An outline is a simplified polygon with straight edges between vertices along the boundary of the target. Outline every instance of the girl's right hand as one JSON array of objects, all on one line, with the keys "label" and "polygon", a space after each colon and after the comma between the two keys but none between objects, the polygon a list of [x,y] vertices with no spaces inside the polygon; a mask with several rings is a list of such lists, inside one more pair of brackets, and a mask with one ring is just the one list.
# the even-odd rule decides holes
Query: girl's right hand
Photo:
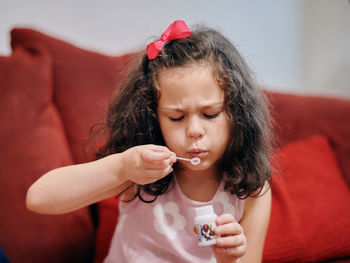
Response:
[{"label": "girl's right hand", "polygon": [[130,148],[121,154],[122,158],[122,171],[121,169],[122,176],[135,183],[142,185],[152,183],[164,177],[173,171],[172,165],[176,162],[176,154],[170,151],[167,147],[163,146],[153,145],[141,145]]}]

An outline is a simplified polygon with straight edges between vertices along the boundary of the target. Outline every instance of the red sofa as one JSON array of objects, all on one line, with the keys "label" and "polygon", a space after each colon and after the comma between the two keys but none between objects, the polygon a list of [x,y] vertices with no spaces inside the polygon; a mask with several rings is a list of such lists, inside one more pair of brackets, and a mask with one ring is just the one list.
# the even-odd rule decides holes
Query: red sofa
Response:
[{"label": "red sofa", "polygon": [[[18,28],[11,31],[12,55],[0,57],[0,122],[1,128],[0,187],[0,246],[12,262],[101,262],[106,254],[118,215],[117,209],[118,201],[112,198],[72,213],[52,216],[35,214],[25,209],[25,197],[27,189],[40,175],[55,167],[88,161],[94,158],[94,151],[103,138],[95,140],[85,147],[91,126],[102,121],[111,95],[124,76],[126,65],[134,55],[108,56],[81,49],[66,42],[31,29]],[[276,150],[272,160],[275,167],[275,174],[271,184],[273,195],[271,218],[264,253],[264,262],[318,262],[323,261],[350,262],[350,99],[276,93],[266,91],[275,120],[274,127],[277,137]]]}]

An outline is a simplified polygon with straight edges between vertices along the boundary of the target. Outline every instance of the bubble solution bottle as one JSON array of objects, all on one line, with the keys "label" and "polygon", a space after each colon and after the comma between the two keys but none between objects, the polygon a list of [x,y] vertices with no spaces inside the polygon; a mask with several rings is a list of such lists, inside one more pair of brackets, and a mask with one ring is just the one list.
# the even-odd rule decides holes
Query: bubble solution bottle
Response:
[{"label": "bubble solution bottle", "polygon": [[195,208],[196,213],[195,222],[195,228],[194,228],[197,234],[198,238],[198,244],[199,246],[203,246],[212,245],[216,243],[216,239],[218,236],[214,234],[214,230],[216,226],[215,219],[216,221],[217,216],[214,212],[213,210],[213,206],[211,205],[207,205],[209,206],[206,206]]}]

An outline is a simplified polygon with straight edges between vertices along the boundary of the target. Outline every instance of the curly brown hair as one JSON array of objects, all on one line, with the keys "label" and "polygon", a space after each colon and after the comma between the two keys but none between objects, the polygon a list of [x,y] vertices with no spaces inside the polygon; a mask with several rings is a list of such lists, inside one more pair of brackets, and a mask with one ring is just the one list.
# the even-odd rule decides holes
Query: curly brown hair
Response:
[{"label": "curly brown hair", "polygon": [[[225,106],[231,125],[231,140],[227,146],[226,150],[219,163],[219,169],[226,173],[225,179],[225,190],[242,198],[250,197],[257,190],[262,188],[267,180],[271,177],[271,166],[269,160],[272,147],[271,124],[267,101],[262,91],[254,81],[252,74],[245,61],[231,42],[218,31],[201,26],[194,29],[190,37],[170,41],[166,43],[158,57],[150,61],[145,50],[139,53],[137,61],[122,84],[119,94],[111,102],[107,119],[108,138],[106,143],[100,150],[100,156],[122,152],[136,145],[150,144],[165,145],[158,121],[157,114],[157,103],[159,94],[156,87],[158,76],[162,70],[177,67],[187,66],[197,63],[207,62],[225,95]],[[138,197],[145,202],[140,194],[141,189],[146,192],[156,197],[167,190],[172,179],[173,173],[151,184],[138,186]]]}]

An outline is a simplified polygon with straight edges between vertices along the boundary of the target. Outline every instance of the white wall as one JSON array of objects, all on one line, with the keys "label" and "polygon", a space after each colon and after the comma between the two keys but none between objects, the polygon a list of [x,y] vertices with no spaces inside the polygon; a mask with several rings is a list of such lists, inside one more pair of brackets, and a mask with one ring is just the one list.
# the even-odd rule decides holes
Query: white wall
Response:
[{"label": "white wall", "polygon": [[333,94],[350,97],[350,1],[343,1],[315,0],[313,1],[306,1],[306,11],[307,15],[305,21],[305,44],[304,48],[305,52],[304,62],[305,72],[303,82],[305,89],[312,93]]},{"label": "white wall", "polygon": [[[233,41],[256,73],[259,82],[269,88],[282,91],[339,95],[350,97],[349,82],[346,78],[340,88],[326,85],[319,89],[319,83],[322,79],[318,75],[331,69],[328,67],[319,67],[318,52],[328,52],[328,46],[324,46],[320,51],[315,51],[312,45],[318,45],[319,35],[310,38],[307,33],[314,30],[320,15],[324,19],[324,23],[333,25],[334,18],[342,8],[340,15],[345,22],[342,29],[349,32],[349,3],[345,0],[311,0],[307,1],[297,0],[284,1],[274,0],[215,0],[178,0],[174,1],[160,0],[106,0],[102,1],[92,0],[62,0],[58,1],[42,0],[0,0],[0,54],[6,55],[10,53],[9,40],[9,31],[16,26],[33,27],[51,35],[64,39],[81,47],[112,55],[117,55],[139,48],[148,43],[151,37],[159,36],[169,23],[176,19],[184,19],[189,25],[197,23],[205,23],[220,30]],[[349,58],[349,48],[342,48],[337,56]],[[334,16],[327,16],[328,12],[327,7],[335,5],[339,8],[334,8]],[[331,34],[340,24],[335,24],[327,29],[326,35]],[[319,2],[326,7],[315,9]],[[339,59],[331,65],[337,64]]]}]

